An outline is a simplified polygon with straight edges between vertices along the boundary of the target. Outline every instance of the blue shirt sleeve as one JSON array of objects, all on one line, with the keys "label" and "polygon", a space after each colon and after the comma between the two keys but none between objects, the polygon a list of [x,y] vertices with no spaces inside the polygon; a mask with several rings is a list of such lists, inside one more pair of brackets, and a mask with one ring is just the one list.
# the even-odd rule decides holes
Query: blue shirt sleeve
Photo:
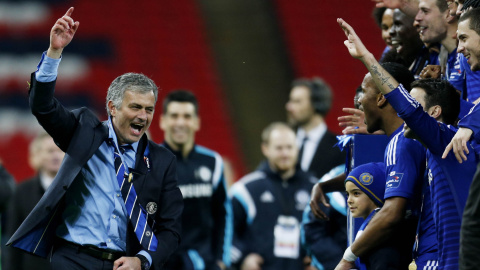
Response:
[{"label": "blue shirt sleeve", "polygon": [[458,125],[459,127],[468,128],[472,130],[473,131],[473,135],[476,141],[480,143],[480,107],[477,103],[470,111],[465,117],[461,119]]},{"label": "blue shirt sleeve", "polygon": [[141,251],[136,254],[138,255],[142,255],[147,258],[148,262],[149,260],[150,265],[152,265],[152,259],[149,253],[144,250],[141,250]]},{"label": "blue shirt sleeve", "polygon": [[38,65],[37,64],[37,69],[35,73],[36,79],[37,81],[46,83],[49,82],[56,80],[58,72],[58,67],[61,61],[61,57],[60,59],[54,59],[47,56],[45,51],[42,55],[42,57]]}]

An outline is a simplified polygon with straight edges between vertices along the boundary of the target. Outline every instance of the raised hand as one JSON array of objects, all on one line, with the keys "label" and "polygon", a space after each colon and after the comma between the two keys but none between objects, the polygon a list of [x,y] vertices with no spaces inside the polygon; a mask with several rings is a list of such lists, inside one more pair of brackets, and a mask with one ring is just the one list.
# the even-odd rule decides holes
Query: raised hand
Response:
[{"label": "raised hand", "polygon": [[79,22],[74,21],[71,16],[75,8],[71,7],[65,14],[65,15],[58,19],[52,28],[50,34],[50,46],[47,52],[47,56],[59,59],[63,50],[71,41],[79,26]]},{"label": "raised hand", "polygon": [[406,2],[405,0],[371,0],[376,3],[376,7],[379,8],[384,7],[392,9],[400,8],[404,6]]},{"label": "raised hand", "polygon": [[420,74],[420,78],[423,79],[431,78],[436,79],[441,77],[441,67],[438,65],[426,65],[428,66],[424,67]]},{"label": "raised hand", "polygon": [[[367,127],[364,120],[365,116],[364,117],[364,112],[358,109],[352,108],[343,108],[342,111],[350,115],[341,116],[337,118],[340,127],[346,127],[341,132],[346,135],[349,134],[371,134],[367,131]],[[373,133],[374,134],[386,134],[382,131],[379,130]]]},{"label": "raised hand", "polygon": [[365,57],[365,56],[369,54],[369,52],[363,44],[359,37],[357,35],[352,27],[342,19],[338,18],[337,22],[343,30],[347,38],[348,39],[344,41],[344,43],[352,57],[359,59],[361,59]]}]

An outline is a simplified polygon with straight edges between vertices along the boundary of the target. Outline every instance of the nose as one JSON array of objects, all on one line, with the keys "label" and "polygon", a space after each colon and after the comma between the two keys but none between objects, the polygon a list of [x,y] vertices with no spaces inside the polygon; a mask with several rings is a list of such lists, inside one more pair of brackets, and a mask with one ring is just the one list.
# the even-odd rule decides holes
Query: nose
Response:
[{"label": "nose", "polygon": [[352,199],[351,201],[351,197],[350,194],[347,198],[347,204],[349,204],[349,205],[353,203]]},{"label": "nose", "polygon": [[464,42],[459,41],[457,49],[457,53],[463,53],[465,51],[465,47],[463,43]]},{"label": "nose", "polygon": [[395,36],[396,34],[396,28],[394,24],[389,30],[388,33],[390,36],[391,37]]},{"label": "nose", "polygon": [[141,109],[138,114],[137,117],[142,120],[145,121],[148,119],[146,110],[145,109]]}]

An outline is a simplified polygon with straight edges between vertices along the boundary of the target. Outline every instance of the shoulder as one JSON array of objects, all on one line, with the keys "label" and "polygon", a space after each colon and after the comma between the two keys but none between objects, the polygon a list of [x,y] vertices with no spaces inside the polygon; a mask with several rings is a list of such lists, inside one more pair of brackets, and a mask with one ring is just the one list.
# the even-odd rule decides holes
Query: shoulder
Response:
[{"label": "shoulder", "polygon": [[158,159],[158,157],[169,160],[174,159],[175,159],[175,155],[173,153],[163,146],[156,143],[150,140],[148,140],[149,144],[149,150],[152,156],[154,156],[155,159]]},{"label": "shoulder", "polygon": [[232,185],[231,189],[231,193],[234,195],[238,192],[242,190],[254,190],[260,185],[262,185],[262,181],[260,181],[266,179],[266,175],[264,172],[260,171],[255,171],[253,172],[248,174],[243,177],[234,184]]},{"label": "shoulder", "polygon": [[210,149],[200,145],[195,145],[194,149],[193,150],[199,158],[206,160],[210,160],[214,161],[217,165],[221,165],[223,162],[221,155],[214,151]]}]

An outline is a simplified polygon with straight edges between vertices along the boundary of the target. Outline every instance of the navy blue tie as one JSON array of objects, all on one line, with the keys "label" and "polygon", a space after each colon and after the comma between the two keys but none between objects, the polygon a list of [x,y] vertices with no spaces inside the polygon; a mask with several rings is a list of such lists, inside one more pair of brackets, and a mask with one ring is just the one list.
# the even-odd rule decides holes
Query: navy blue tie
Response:
[{"label": "navy blue tie", "polygon": [[[152,228],[155,222],[153,218],[149,217],[147,211],[137,202],[137,195],[132,182],[133,174],[125,174],[125,168],[120,155],[117,151],[114,144],[115,149],[114,154],[114,163],[118,182],[127,211],[129,219],[133,226],[136,235],[143,248],[150,251],[155,251],[157,248],[158,242],[151,228]],[[124,152],[124,147],[119,147],[123,155]]]}]

